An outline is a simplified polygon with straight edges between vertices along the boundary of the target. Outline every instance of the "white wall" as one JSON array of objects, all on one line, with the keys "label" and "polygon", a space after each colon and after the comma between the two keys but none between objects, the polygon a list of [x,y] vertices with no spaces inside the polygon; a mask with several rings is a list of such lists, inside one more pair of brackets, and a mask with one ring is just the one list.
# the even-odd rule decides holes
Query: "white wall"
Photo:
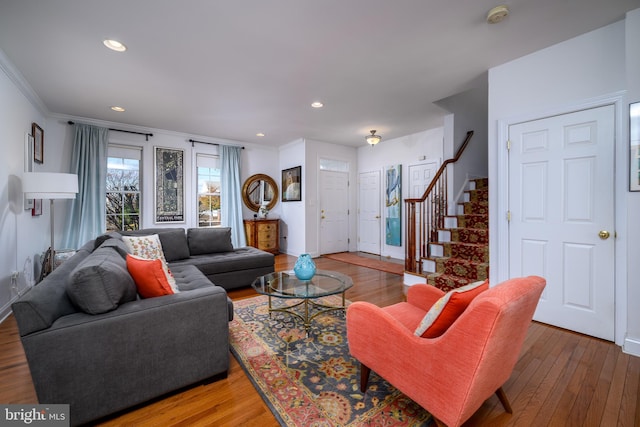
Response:
[{"label": "white wall", "polygon": [[[308,170],[305,157],[305,141],[300,139],[280,147],[279,152],[279,165],[282,170],[294,167],[301,166],[302,187],[301,188],[301,201],[280,202],[281,207],[280,236],[280,246],[281,252],[296,256],[306,252],[306,231],[305,227],[306,213],[306,201],[308,196],[307,179]],[[281,175],[276,178],[282,193],[282,180]]]},{"label": "white wall", "polygon": [[32,121],[44,129],[45,147],[44,153],[45,161],[43,165],[34,164],[34,171],[53,171],[51,159],[55,158],[55,150],[49,149],[50,136],[44,113],[31,102],[32,93],[28,93],[29,89],[20,91],[12,79],[22,78],[16,75],[17,71],[11,68],[4,55],[0,50],[0,145],[2,152],[0,161],[0,321],[9,313],[11,303],[17,296],[16,290],[12,289],[11,276],[12,272],[20,272],[17,284],[19,290],[24,290],[27,285],[23,271],[33,276],[34,272],[33,264],[29,265],[27,260],[33,261],[34,255],[43,252],[49,245],[50,239],[49,228],[48,203],[43,203],[43,216],[31,217],[31,211],[24,210],[20,178],[24,170],[24,159],[25,133],[30,134]]},{"label": "white wall", "polygon": [[461,146],[466,138],[468,131],[474,131],[474,134],[463,154],[457,162],[449,166],[449,194],[453,196],[448,206],[450,215],[455,213],[457,199],[466,188],[466,182],[470,179],[487,177],[488,168],[487,145],[488,132],[487,125],[488,75],[486,74],[475,80],[476,87],[436,102],[436,104],[452,113],[445,122],[445,128],[453,126],[452,130],[445,132],[446,138],[453,138],[449,141],[445,140],[445,145],[451,152],[445,152],[445,159],[452,158]]},{"label": "white wall", "polygon": [[[67,124],[68,120],[112,128],[154,133],[147,142],[144,136],[112,131],[109,132],[109,141],[116,144],[142,147],[142,213],[141,228],[158,227],[197,227],[197,199],[196,192],[197,180],[195,166],[196,153],[218,155],[219,146],[198,143],[192,144],[187,140],[191,139],[213,143],[240,145],[245,147],[241,154],[241,181],[256,173],[264,173],[277,180],[277,171],[278,153],[276,149],[263,147],[239,142],[185,134],[159,129],[143,128],[112,122],[106,122],[83,118],[52,115],[47,122],[49,133],[56,136],[55,140],[58,146],[55,162],[60,166],[59,171],[68,171],[73,143],[73,127]],[[154,223],[154,195],[155,185],[153,173],[155,147],[179,149],[184,150],[185,210],[185,223],[168,223],[158,224]],[[62,235],[64,224],[64,215],[56,215],[56,236]],[[243,217],[253,218],[253,212],[243,206]],[[277,204],[272,213],[273,217],[278,217],[280,204]]]},{"label": "white wall", "polygon": [[[626,217],[627,225],[626,248],[628,256],[626,275],[627,293],[627,316],[626,320],[627,334],[625,342],[625,350],[633,354],[640,355],[640,311],[637,304],[640,300],[640,264],[637,257],[640,252],[640,227],[638,221],[640,210],[640,192],[629,192],[625,194],[627,204]],[[640,102],[640,50],[637,43],[640,39],[640,8],[627,14],[625,27],[626,33],[626,69],[627,99],[629,103]],[[621,171],[628,171],[627,167],[621,167]],[[627,142],[623,141],[621,146]]]},{"label": "white wall", "polygon": [[[507,125],[523,120],[530,120],[597,105],[618,99],[616,160],[616,229],[618,236],[616,243],[616,342],[622,345],[627,331],[634,337],[629,342],[640,343],[640,313],[630,305],[627,311],[627,296],[640,296],[640,282],[629,267],[637,263],[635,255],[628,258],[626,253],[637,254],[640,250],[640,235],[631,236],[627,231],[627,221],[637,220],[638,195],[628,193],[627,161],[628,157],[626,100],[624,95],[627,79],[636,79],[639,74],[637,46],[639,24],[636,10],[626,24],[622,21],[583,35],[495,68],[489,70],[489,135],[490,235],[491,281],[498,282],[508,277],[507,228],[504,213],[507,207],[506,183],[501,179],[505,176],[506,162],[505,142]],[[625,66],[625,44],[633,51],[635,67],[628,77]],[[637,206],[635,212],[628,209],[633,203]]]},{"label": "white wall", "polygon": [[[402,193],[403,201],[409,194],[408,181],[408,170],[410,165],[437,160],[440,164],[444,161],[443,146],[444,128],[435,128],[403,137],[387,140],[383,139],[380,143],[372,147],[368,146],[359,147],[357,151],[358,174],[368,172],[379,171],[383,179],[381,183],[381,190],[384,194],[384,172],[386,167],[397,164],[402,164]],[[402,218],[402,247],[388,245],[382,239],[381,255],[403,260],[405,256],[405,207],[403,202],[401,214]],[[382,226],[384,226],[384,210],[382,205],[380,210],[383,214]],[[384,205],[384,196],[380,200]]]}]

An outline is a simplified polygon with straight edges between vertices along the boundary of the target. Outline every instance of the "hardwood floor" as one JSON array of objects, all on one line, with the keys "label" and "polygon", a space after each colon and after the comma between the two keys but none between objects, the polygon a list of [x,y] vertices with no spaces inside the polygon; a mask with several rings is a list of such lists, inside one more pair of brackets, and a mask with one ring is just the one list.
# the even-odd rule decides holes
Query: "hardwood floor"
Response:
[{"label": "hardwood floor", "polygon": [[[519,360],[511,377],[503,387],[513,407],[513,414],[505,413],[497,398],[493,395],[464,426],[630,426],[640,426],[640,358],[624,354],[615,344],[533,322],[530,328]],[[279,425],[236,360],[232,356],[228,378],[209,384],[195,386],[101,422],[100,426],[275,426]],[[11,315],[0,327],[0,403],[36,403],[36,397],[14,319]],[[352,277],[355,286],[346,293],[350,301],[365,300],[381,306],[397,303],[404,298],[405,290],[400,276],[323,258],[315,260],[318,268],[339,271]],[[280,254],[276,259],[276,269],[281,270],[293,268],[295,258]],[[232,299],[246,298],[255,295],[251,288],[228,292]]]}]

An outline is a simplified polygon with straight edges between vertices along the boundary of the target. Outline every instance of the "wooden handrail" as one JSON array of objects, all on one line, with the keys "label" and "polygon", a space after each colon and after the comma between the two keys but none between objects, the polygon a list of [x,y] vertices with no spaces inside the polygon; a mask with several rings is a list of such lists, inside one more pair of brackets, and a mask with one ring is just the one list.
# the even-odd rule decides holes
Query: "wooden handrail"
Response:
[{"label": "wooden handrail", "polygon": [[450,163],[454,163],[458,161],[472,137],[475,131],[468,131],[465,139],[462,145],[458,150],[455,155],[452,159],[445,160],[436,173],[429,185],[426,189],[421,198],[405,199],[405,203],[415,203],[425,201],[426,199],[433,189],[441,176],[444,172],[446,168]]},{"label": "wooden handrail", "polygon": [[[416,252],[418,247],[420,260],[424,256],[429,254],[429,242],[437,235],[437,227],[441,227],[444,222],[444,210],[447,204],[446,171],[449,164],[457,162],[467,146],[475,131],[468,131],[465,140],[452,159],[446,160],[440,167],[426,189],[421,198],[413,198],[405,199],[406,211],[406,232],[407,236],[405,248],[405,271],[421,273],[421,265],[416,258]],[[430,211],[425,208],[427,199],[430,199]],[[416,236],[419,236],[419,246],[416,248]],[[418,229],[415,228],[418,221]],[[444,180],[440,179],[444,176]]]}]

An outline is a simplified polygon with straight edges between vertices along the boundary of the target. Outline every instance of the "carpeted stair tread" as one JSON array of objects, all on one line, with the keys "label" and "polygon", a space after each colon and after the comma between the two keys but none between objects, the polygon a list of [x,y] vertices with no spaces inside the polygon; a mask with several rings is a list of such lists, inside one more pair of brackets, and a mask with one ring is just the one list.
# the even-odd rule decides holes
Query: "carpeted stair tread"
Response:
[{"label": "carpeted stair tread", "polygon": [[488,188],[488,178],[478,178],[472,180],[475,184],[475,188],[477,189],[484,188]]},{"label": "carpeted stair tread", "polygon": [[489,268],[489,264],[471,261],[459,258],[436,258],[436,271],[444,274],[449,275],[467,278],[471,281],[484,280],[488,278]]},{"label": "carpeted stair tread", "polygon": [[470,200],[472,202],[477,202],[488,201],[488,188],[482,188],[480,189],[474,190],[470,190],[468,191]]},{"label": "carpeted stair tread", "polygon": [[462,215],[456,215],[458,228],[465,228],[488,229],[488,215],[470,214],[466,214]]},{"label": "carpeted stair tread", "polygon": [[457,242],[444,242],[440,243],[443,247],[444,251],[443,255],[446,257],[462,258],[470,261],[481,262],[485,263],[490,261],[488,258],[489,254],[488,245]]},{"label": "carpeted stair tread", "polygon": [[479,202],[464,202],[464,214],[476,214],[487,215],[487,217],[489,213],[488,208],[488,201],[483,201]]},{"label": "carpeted stair tread", "polygon": [[457,276],[440,273],[434,273],[427,276],[427,283],[432,285],[446,292],[463,286],[473,282],[474,280]]},{"label": "carpeted stair tread", "polygon": [[489,241],[489,234],[488,229],[463,228],[459,228],[451,229],[451,242],[457,242],[470,243],[488,245]]}]

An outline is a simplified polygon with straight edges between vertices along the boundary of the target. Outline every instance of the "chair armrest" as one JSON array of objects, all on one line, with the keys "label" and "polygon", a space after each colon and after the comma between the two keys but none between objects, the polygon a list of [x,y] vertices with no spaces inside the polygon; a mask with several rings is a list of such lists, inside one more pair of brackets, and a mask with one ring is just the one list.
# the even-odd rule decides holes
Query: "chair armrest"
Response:
[{"label": "chair armrest", "polygon": [[[396,365],[399,355],[404,354],[408,347],[416,347],[423,343],[428,344],[428,340],[416,336],[400,322],[380,307],[370,303],[360,301],[352,303],[348,308],[346,317],[347,329],[347,338],[351,354],[362,363],[370,367],[389,364]],[[389,351],[390,345],[393,347],[393,351]]]},{"label": "chair armrest", "polygon": [[419,284],[410,287],[407,296],[407,302],[426,311],[443,296],[447,293],[433,286],[424,284]]}]

